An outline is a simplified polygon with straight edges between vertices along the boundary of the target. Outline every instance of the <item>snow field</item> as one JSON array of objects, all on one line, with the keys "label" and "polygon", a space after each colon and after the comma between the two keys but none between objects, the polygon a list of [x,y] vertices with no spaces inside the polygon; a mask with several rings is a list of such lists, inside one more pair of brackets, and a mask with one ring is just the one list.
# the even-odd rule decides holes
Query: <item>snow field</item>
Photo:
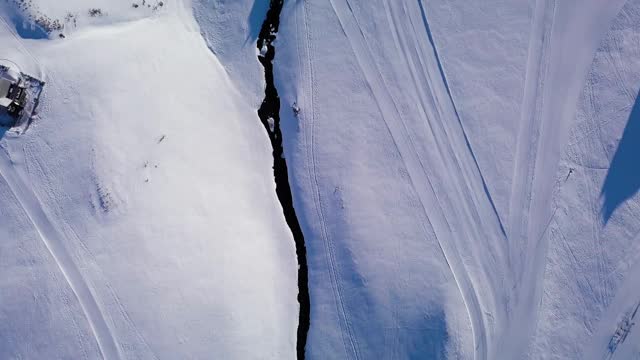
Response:
[{"label": "snow field", "polygon": [[[14,52],[34,61],[47,81],[38,119],[24,136],[2,138],[2,181],[9,189],[1,201],[29,216],[18,217],[30,231],[12,239],[18,249],[36,234],[49,252],[42,255],[42,269],[32,284],[34,295],[57,298],[65,296],[73,315],[54,307],[60,302],[36,301],[33,305],[44,314],[62,311],[66,319],[43,323],[47,338],[32,339],[29,327],[2,327],[3,338],[25,339],[7,350],[9,357],[31,358],[58,357],[128,359],[185,358],[291,358],[294,353],[297,315],[294,245],[275,196],[269,147],[252,106],[242,96],[204,42],[187,4],[177,4],[153,18],[86,28],[63,40],[27,40],[5,35],[1,41]],[[15,283],[2,290],[2,303],[15,303],[19,294]],[[66,279],[57,287],[51,287],[51,279]],[[76,343],[69,343],[65,337],[75,332]]]}]

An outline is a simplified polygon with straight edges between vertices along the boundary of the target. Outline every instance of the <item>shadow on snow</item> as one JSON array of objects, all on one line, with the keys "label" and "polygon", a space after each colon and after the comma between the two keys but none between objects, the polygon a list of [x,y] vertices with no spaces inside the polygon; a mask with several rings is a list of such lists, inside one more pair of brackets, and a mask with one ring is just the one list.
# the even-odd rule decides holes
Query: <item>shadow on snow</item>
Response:
[{"label": "shadow on snow", "polygon": [[35,40],[48,38],[47,32],[37,25],[31,24],[22,24],[16,23],[15,29],[19,36],[24,39],[35,39]]},{"label": "shadow on snow", "polygon": [[427,316],[423,321],[422,328],[420,332],[422,336],[416,337],[412,340],[417,343],[400,344],[406,346],[407,352],[408,359],[443,360],[447,358],[447,345],[449,341],[449,337],[445,315],[443,309],[437,309],[435,312]]},{"label": "shadow on snow", "polygon": [[264,21],[265,16],[269,8],[270,0],[254,0],[252,8],[248,18],[249,32],[249,37],[246,42],[255,42],[257,39]]},{"label": "shadow on snow", "polygon": [[25,18],[24,15],[16,11],[10,15],[10,19],[15,27],[16,32],[21,38],[26,39],[32,39],[36,40],[43,39],[47,39],[48,35],[47,31],[39,25],[32,21]]},{"label": "shadow on snow", "polygon": [[609,168],[601,193],[603,199],[603,203],[601,211],[603,218],[606,224],[616,209],[625,201],[635,195],[640,187],[640,165],[639,161],[640,155],[640,94],[639,94],[631,111],[628,121],[617,149]]}]

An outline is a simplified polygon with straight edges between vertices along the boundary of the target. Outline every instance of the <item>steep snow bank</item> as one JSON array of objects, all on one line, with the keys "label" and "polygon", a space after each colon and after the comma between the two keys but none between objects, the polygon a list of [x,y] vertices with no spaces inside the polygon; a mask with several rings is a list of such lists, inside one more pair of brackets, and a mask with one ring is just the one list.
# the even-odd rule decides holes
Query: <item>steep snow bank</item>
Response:
[{"label": "steep snow bank", "polygon": [[[174,2],[163,14],[139,21],[87,28],[66,39],[57,41],[24,41],[3,31],[0,43],[20,60],[29,59],[45,74],[47,83],[39,116],[25,136],[0,139],[2,232],[14,235],[3,237],[2,272],[11,279],[31,276],[31,282],[3,281],[0,298],[4,320],[0,326],[2,358],[95,358],[99,357],[140,359],[169,358],[294,358],[297,317],[296,260],[293,243],[274,192],[271,150],[251,104],[243,99],[202,39],[189,10]],[[31,319],[20,313],[33,313]]]},{"label": "steep snow bank", "polygon": [[192,0],[192,4],[194,15],[197,20],[204,38],[211,50],[216,56],[247,99],[258,108],[263,99],[265,86],[263,69],[258,62],[256,46],[257,38],[269,7],[269,0]]}]

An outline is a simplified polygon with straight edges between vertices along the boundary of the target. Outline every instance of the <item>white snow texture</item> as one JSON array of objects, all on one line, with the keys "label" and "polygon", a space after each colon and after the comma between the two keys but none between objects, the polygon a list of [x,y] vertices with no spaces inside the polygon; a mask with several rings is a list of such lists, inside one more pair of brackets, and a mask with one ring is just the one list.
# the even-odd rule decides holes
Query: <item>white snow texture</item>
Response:
[{"label": "white snow texture", "polygon": [[[640,245],[640,0],[284,0],[275,47],[274,75],[281,102],[281,126],[294,204],[307,246],[311,319],[305,353],[307,359],[640,359]],[[275,192],[271,146],[256,112],[264,96],[265,76],[257,57],[267,52],[255,46],[270,0],[10,0],[0,3],[0,64],[10,64],[46,83],[32,122],[22,135],[0,127],[0,359],[295,359],[299,316],[297,262],[294,241]]]}]

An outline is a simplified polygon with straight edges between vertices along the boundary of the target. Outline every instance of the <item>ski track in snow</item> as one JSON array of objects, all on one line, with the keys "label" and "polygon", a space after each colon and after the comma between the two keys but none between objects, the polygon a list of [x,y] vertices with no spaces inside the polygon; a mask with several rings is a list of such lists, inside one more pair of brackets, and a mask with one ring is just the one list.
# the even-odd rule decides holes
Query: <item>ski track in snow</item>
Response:
[{"label": "ski track in snow", "polygon": [[[508,214],[509,268],[514,272],[514,300],[521,306],[523,301],[529,309],[538,307],[536,294],[540,291],[542,279],[531,278],[542,271],[530,269],[529,259],[534,258],[533,263],[539,263],[541,258],[545,256],[545,246],[539,246],[542,242],[553,216],[549,220],[541,236],[535,242],[529,241],[528,222],[533,178],[540,133],[540,118],[542,114],[544,83],[547,73],[549,49],[556,11],[556,0],[536,0],[530,34],[525,77],[524,91],[516,143],[516,149]],[[522,347],[525,337],[513,341],[512,348]],[[513,316],[520,319],[516,321],[531,323],[532,319],[522,318],[520,313],[516,312]],[[528,329],[527,336],[534,329]]]},{"label": "ski track in snow", "polygon": [[29,51],[15,31],[7,22],[4,17],[0,16],[0,23],[2,24],[18,45],[34,62],[37,65],[39,73],[36,77],[41,81],[45,81],[45,74],[42,65],[32,53],[33,52]]},{"label": "ski track in snow", "polygon": [[[39,236],[49,251],[76,297],[86,317],[104,360],[120,359],[121,355],[116,341],[92,292],[72,258],[65,248],[63,237],[51,222],[45,213],[36,195],[26,184],[17,170],[6,148],[0,147],[0,175],[5,181],[36,230]],[[28,48],[24,45],[19,37],[2,16],[0,21],[25,54],[30,57],[38,68],[40,80],[45,80],[45,74],[43,66]],[[57,87],[54,81],[50,81],[50,86]]]},{"label": "ski track in snow", "polygon": [[[143,346],[147,349],[151,357],[157,360],[157,356],[149,344],[145,336],[140,331],[126,309],[124,307],[114,288],[106,278],[102,272],[100,266],[95,266],[103,280],[101,283],[106,289],[116,305],[120,314],[126,323],[133,331],[135,335]],[[38,67],[39,74],[39,78],[44,81],[46,77],[47,86],[55,88],[61,94],[61,88],[54,77],[47,77],[46,75],[45,68],[32,52],[23,44],[22,40],[10,26],[3,17],[0,17],[0,23],[6,28],[23,52],[31,58]],[[95,257],[85,243],[77,234],[73,228],[67,225],[66,227],[72,236],[81,247],[83,251],[87,254],[89,259],[95,263]],[[106,355],[106,353],[113,353],[113,350],[108,350],[102,354],[105,359],[116,359],[116,357]],[[31,156],[39,167],[43,170],[37,157]],[[24,146],[25,155],[28,155],[28,146]],[[94,336],[99,343],[99,340],[91,324]],[[110,334],[108,337],[114,339],[114,336]],[[88,322],[89,318],[85,311]],[[69,280],[65,274],[65,279]],[[2,152],[4,156],[7,153]],[[38,200],[38,206],[41,207]],[[62,269],[60,264],[57,265]],[[88,303],[95,302],[95,300]],[[105,316],[99,315],[103,318]],[[41,239],[44,240],[41,235]],[[0,176],[2,176],[1,171]]]},{"label": "ski track in snow", "polygon": [[[545,83],[552,75],[550,69],[564,69],[562,65],[553,64],[553,38],[557,15],[558,0],[535,0],[518,130],[506,230],[498,214],[459,115],[430,28],[422,0],[381,0],[394,42],[418,101],[416,107],[428,130],[426,136],[436,147],[427,155],[415,145],[422,139],[415,134],[401,109],[399,95],[390,91],[370,46],[371,41],[360,25],[349,0],[329,0],[332,6],[404,165],[424,213],[425,222],[420,224],[426,237],[433,228],[439,246],[461,294],[470,319],[476,359],[491,359],[501,355],[498,344],[508,347],[505,354],[516,355],[537,326],[527,326],[523,332],[509,332],[524,323],[535,323],[544,280],[543,276],[547,232],[556,221],[556,207],[547,208],[559,181],[543,178],[555,175],[549,170],[557,166],[556,155],[547,149],[564,141],[564,133],[552,135],[555,130],[554,122],[564,114],[557,104],[545,104],[553,89]],[[79,302],[105,359],[118,359],[122,357],[115,337],[92,291],[65,245],[64,224],[52,224],[21,166],[15,164],[8,153],[0,150],[0,173],[46,246]],[[302,1],[302,20],[305,49],[298,49],[298,60],[303,71],[303,108],[312,110],[299,115],[308,121],[303,137],[308,176],[327,268],[336,305],[342,341],[346,355],[357,360],[363,357],[344,297],[340,264],[335,244],[327,225],[325,215],[329,210],[323,200],[318,172],[315,137],[316,121],[318,117],[313,36],[309,24],[309,1]],[[624,307],[627,297],[640,298],[634,278],[627,278],[617,291],[594,333],[608,333],[616,326],[609,323]],[[589,213],[593,215],[590,245],[595,249],[602,248],[597,203],[589,201]],[[109,283],[105,281],[105,285],[124,319],[134,329],[139,340],[150,350]],[[597,251],[599,291],[593,290],[594,296],[611,297],[603,275],[603,251]],[[45,70],[4,20],[0,19],[26,54],[34,60],[43,79]],[[94,257],[72,228],[67,226],[84,251]],[[598,190],[590,179],[584,179],[584,187],[592,193]],[[579,261],[570,246],[562,243],[571,261]],[[613,354],[598,354],[592,358],[612,358]],[[584,354],[595,354],[602,349],[594,347],[594,352]],[[558,41],[570,42],[569,36]],[[620,83],[625,79],[617,72]],[[550,116],[554,111],[563,114]]]},{"label": "ski track in snow", "polygon": [[308,75],[305,71],[305,75],[309,78],[303,83],[308,84],[305,96],[306,108],[311,109],[311,117],[309,120],[308,130],[304,137],[307,160],[309,176],[311,183],[310,188],[314,190],[312,195],[320,227],[322,241],[325,247],[326,258],[332,287],[337,304],[338,314],[341,322],[345,322],[340,324],[343,343],[346,354],[352,353],[355,359],[359,359],[359,347],[357,342],[357,338],[354,334],[348,314],[345,307],[342,295],[343,291],[339,278],[339,270],[335,252],[335,246],[326,225],[322,203],[319,183],[317,175],[317,163],[315,151],[314,128],[316,116],[315,101],[315,77],[313,63],[313,55],[310,29],[308,25],[308,1],[303,2],[303,19],[306,48]]},{"label": "ski track in snow", "polygon": [[[463,139],[465,145],[461,148],[468,150],[462,152],[461,156],[468,158],[464,159],[466,175],[471,178],[467,182],[468,186],[473,188],[473,192],[475,204],[482,213],[490,214],[489,224],[485,224],[486,227],[498,226],[503,240],[506,240],[506,232],[503,225],[492,197],[489,191],[481,171],[475,154],[472,148],[455,104],[455,101],[451,92],[445,71],[442,64],[427,18],[426,12],[423,4],[423,0],[416,0],[420,13],[422,22],[436,62],[438,71],[445,89],[448,100],[450,104],[445,100],[445,104],[449,105],[453,111],[454,125],[450,130],[454,135],[456,140],[459,142]],[[409,34],[418,34],[420,27],[415,25],[410,14],[415,12],[406,9],[406,2],[402,2],[403,6],[404,12],[413,27],[413,31]],[[478,184],[481,184],[483,190],[478,189]],[[416,41],[416,45],[424,42]],[[394,24],[402,23],[398,20]],[[417,51],[418,56],[422,53]],[[418,83],[415,87],[419,88]],[[484,196],[477,194],[484,194]]]},{"label": "ski track in snow", "polygon": [[[437,146],[437,157],[429,162],[430,167],[444,166],[445,173],[462,175],[449,180],[453,185],[446,184],[445,180],[433,175],[424,165],[424,161],[416,149],[415,142],[398,107],[394,94],[389,93],[383,77],[374,61],[366,38],[347,0],[331,0],[332,5],[377,103],[383,118],[409,173],[411,180],[426,213],[427,204],[432,204],[441,210],[427,214],[446,259],[458,284],[471,319],[477,359],[483,359],[491,356],[487,336],[493,334],[488,322],[504,319],[508,306],[500,292],[504,285],[503,270],[506,237],[490,197],[477,194],[487,195],[483,180],[463,130],[447,86],[434,43],[430,37],[426,17],[422,17],[424,28],[420,29],[414,24],[403,2],[385,2],[385,8],[395,42],[410,70],[413,83],[420,96],[419,108],[430,129],[429,137]],[[430,48],[426,49],[416,47],[410,50],[402,34],[410,37],[424,31]],[[461,206],[459,210],[451,207],[449,201],[440,197],[450,194]],[[477,283],[487,284],[490,293],[481,295]],[[415,51],[419,68],[408,52]],[[407,20],[402,22],[396,18],[399,12]],[[401,23],[412,27],[404,31],[399,27]],[[469,254],[461,255],[460,249],[469,250]],[[455,152],[452,144],[456,146],[462,152]],[[464,226],[459,226],[451,221],[461,222]],[[487,259],[486,263],[482,263],[477,259]],[[493,214],[484,217],[479,214]],[[422,42],[412,41],[416,45]]]},{"label": "ski track in snow", "polygon": [[[114,335],[109,329],[100,310],[91,312],[94,320],[90,319],[90,313],[85,310],[85,306],[96,308],[97,304],[92,294],[74,262],[72,265],[75,269],[62,271],[62,266],[59,262],[58,265],[75,294],[81,304],[86,317],[89,322],[95,338],[98,343],[104,359],[116,359],[121,358],[119,348],[116,344]],[[124,307],[114,288],[104,276],[99,266],[96,266],[102,278],[101,284],[105,287],[117,307],[120,314],[125,322],[133,332],[143,346],[148,350],[148,354],[154,359],[158,359],[157,355],[150,346],[145,336],[140,331],[126,309]],[[2,24],[12,36],[25,54],[29,56],[37,66],[39,71],[39,76],[43,81],[46,77],[47,86],[55,88],[59,93],[61,88],[53,77],[47,77],[44,67],[27,47],[23,44],[21,39],[9,25],[4,18],[0,17],[0,21]],[[65,226],[81,247],[83,251],[87,254],[89,259],[95,259],[95,257],[87,246],[70,226]],[[77,293],[75,288],[71,284],[70,279],[67,275],[69,272],[74,279],[80,279],[85,285],[80,285],[79,289],[80,293]],[[31,204],[37,204],[38,209],[34,212],[44,214],[35,194],[31,192],[32,198],[37,200]],[[92,296],[90,300],[83,302],[87,305],[83,305],[80,299],[80,294]],[[53,250],[46,244],[46,238],[38,231],[39,235],[53,256]],[[68,262],[72,262],[69,255],[62,254],[60,258]],[[0,175],[8,182],[5,173],[10,170],[5,166],[5,172],[0,171]],[[62,233],[56,231],[55,239],[59,239],[65,237],[60,235]],[[98,335],[94,323],[98,325],[101,330],[102,335]],[[66,252],[66,249],[58,247],[54,249]],[[36,162],[40,166],[39,161],[36,157],[32,157]],[[45,216],[47,224],[52,225],[46,216]],[[28,151],[28,147],[24,147],[25,155]],[[20,181],[20,176],[18,173],[16,181]],[[2,152],[2,156],[8,156],[6,152]],[[35,228],[37,223],[31,221]],[[54,256],[54,258],[58,263],[58,257]],[[105,327],[108,334],[104,334]],[[22,187],[26,189],[22,181]]]},{"label": "ski track in snow", "polygon": [[91,289],[84,279],[80,271],[65,247],[63,238],[60,233],[50,221],[43,209],[37,197],[25,183],[6,151],[0,151],[0,175],[5,181],[33,225],[46,247],[49,251],[76,297],[85,315],[98,344],[103,358],[107,360],[121,358],[116,341],[93,294]]},{"label": "ski track in snow", "polygon": [[[72,226],[68,224],[62,218],[62,224],[58,227],[67,239],[72,239],[71,243],[78,244],[84,253],[82,261],[93,264],[89,267],[95,270],[98,280],[94,279],[94,283],[98,283],[103,286],[106,290],[110,299],[117,308],[118,312],[126,324],[133,332],[137,340],[147,349],[147,353],[155,360],[159,360],[157,355],[150,346],[145,335],[139,330],[128,311],[125,307],[113,286],[109,281],[103,271],[96,261],[96,257],[86,243],[77,233]],[[40,174],[44,174],[44,168],[36,154],[31,152],[29,144],[26,144],[23,149],[25,154],[25,158],[31,159],[36,167],[35,173]],[[31,172],[26,164],[27,169],[26,173],[31,174]],[[107,303],[109,299],[105,299],[102,303]]]},{"label": "ski track in snow", "polygon": [[[532,23],[527,61],[527,69],[525,77],[525,89],[523,97],[518,135],[516,143],[516,159],[514,168],[509,210],[509,231],[511,264],[522,263],[526,241],[526,229],[528,206],[527,200],[530,195],[531,189],[533,160],[537,152],[537,140],[539,136],[539,120],[541,113],[543,84],[548,60],[546,54],[549,45],[552,28],[549,20],[553,21],[553,13],[555,13],[555,0],[536,0],[534,16]],[[518,268],[515,275],[518,281],[522,280],[524,269]],[[550,20],[548,8],[553,8]]]},{"label": "ski track in snow", "polygon": [[[555,217],[557,208],[554,201],[562,182],[556,173],[562,148],[566,148],[568,130],[574,115],[573,98],[585,86],[582,72],[588,70],[595,51],[592,36],[596,39],[609,29],[608,25],[618,12],[621,2],[613,1],[609,3],[596,1],[586,2],[575,17],[568,16],[569,8],[565,3],[554,0],[536,0],[531,29],[519,128],[509,204],[509,255],[515,276],[517,308],[507,330],[511,335],[506,341],[502,340],[506,356],[517,356],[527,345],[527,340],[536,330],[544,283],[544,271],[547,252],[547,230]],[[589,201],[590,213],[595,215],[591,220],[591,248],[595,250],[598,266],[603,269],[602,244],[597,243],[600,231],[597,204]],[[589,193],[597,193],[596,187],[588,180],[583,184]],[[599,271],[600,290],[608,291],[601,272]],[[523,323],[537,324],[522,331],[514,331]],[[574,47],[580,51],[569,52],[561,47]],[[592,32],[585,36],[586,29]],[[563,80],[557,80],[563,74]]]},{"label": "ski track in snow", "polygon": [[[386,125],[409,173],[410,180],[419,195],[422,206],[426,211],[423,201],[423,187],[416,187],[414,172],[406,159],[406,152],[402,150],[394,133],[398,134],[386,119],[398,117],[398,111],[390,95],[382,90],[384,86],[378,70],[365,59],[371,59],[371,54],[365,43],[364,35],[356,22],[349,3],[341,1],[331,1],[334,10],[349,41],[363,73],[376,99]],[[440,221],[434,226],[440,247],[456,281],[461,292],[472,322],[472,328],[474,332],[476,352],[486,354],[486,340],[483,335],[484,331],[479,332],[481,321],[476,315],[481,313],[479,302],[466,272],[460,273],[455,270],[461,268],[456,249],[446,250],[447,245],[454,245],[450,242],[443,244],[443,239],[441,228],[448,236],[452,231],[451,227],[441,212],[437,212]],[[429,185],[428,198],[432,204],[439,204],[430,180],[423,182]],[[414,161],[411,166],[420,161],[414,149],[408,153]],[[424,174],[424,165],[414,165],[420,166]],[[385,101],[386,106],[382,106],[381,101]],[[406,127],[402,133],[406,137]],[[389,114],[391,107],[393,111]],[[378,74],[373,76],[370,74]],[[358,41],[355,41],[354,36]]]},{"label": "ski track in snow", "polygon": [[[408,66],[411,71],[411,76],[412,82],[417,91],[420,95],[420,109],[424,118],[427,119],[428,117],[426,114],[427,111],[433,108],[433,104],[425,104],[425,100],[426,96],[424,93],[424,88],[418,84],[421,83],[429,83],[427,79],[423,79],[417,80],[418,75],[415,68],[415,64],[410,60],[411,58],[407,54],[407,45],[402,34],[399,30],[397,24],[398,23],[394,18],[391,13],[390,5],[388,1],[384,2],[386,13],[387,11],[387,17],[393,29],[392,33],[398,50],[402,52],[405,62]],[[486,347],[486,339],[484,335],[486,333],[484,329],[480,330],[479,329],[480,324],[482,320],[476,316],[482,312],[479,307],[477,298],[470,301],[474,304],[473,309],[467,308],[467,311],[473,311],[473,313],[469,313],[470,319],[471,317],[473,323],[472,330],[474,334],[476,345],[476,352],[480,351],[480,352],[484,353],[483,348]],[[449,260],[450,254],[447,258],[447,253],[443,248],[443,246],[440,241],[441,237],[438,237],[438,243],[443,254],[447,260],[447,263],[455,277],[456,271],[452,266]],[[429,214],[424,206],[421,199],[421,203],[425,214],[429,219]],[[411,181],[415,189],[416,185],[413,180],[413,178],[410,174]],[[441,151],[442,144],[438,143],[438,148],[441,154]],[[420,57],[420,65],[424,67],[424,63]],[[480,339],[478,339],[478,335],[479,331],[483,337]],[[430,187],[433,192],[434,190],[429,179]],[[421,165],[424,170],[424,167],[421,160]],[[464,291],[463,293],[461,288],[460,290],[464,297]],[[480,343],[484,344],[481,346],[477,345]],[[480,358],[484,357],[486,355],[481,355]],[[413,45],[417,42],[412,41]],[[465,303],[469,300],[465,299]],[[448,225],[449,229],[450,231],[450,225]],[[409,16],[409,22],[411,19]],[[415,51],[418,49],[412,49]],[[408,134],[410,132],[407,130]],[[458,286],[460,287],[460,283]],[[395,137],[394,140],[395,143]]]}]

